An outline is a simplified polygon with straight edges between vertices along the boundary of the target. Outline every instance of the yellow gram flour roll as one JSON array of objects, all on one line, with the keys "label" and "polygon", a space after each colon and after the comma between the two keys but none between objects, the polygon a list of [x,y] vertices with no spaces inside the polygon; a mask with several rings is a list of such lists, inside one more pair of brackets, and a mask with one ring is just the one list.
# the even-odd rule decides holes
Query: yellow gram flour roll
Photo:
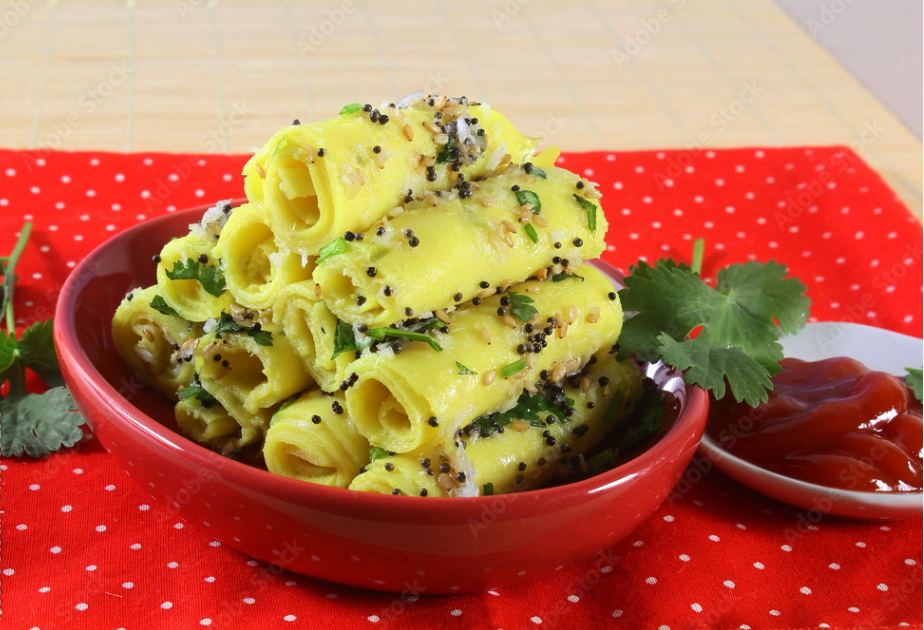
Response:
[{"label": "yellow gram flour roll", "polygon": [[[467,447],[462,450],[469,466],[463,465],[442,453],[441,447],[427,447],[417,452],[386,456],[371,463],[350,485],[351,489],[381,493],[436,497],[457,496],[469,483],[477,494],[483,494],[487,484],[495,495],[545,486],[554,475],[580,470],[580,458],[614,430],[631,413],[641,394],[641,375],[631,361],[619,362],[605,350],[595,354],[596,360],[585,366],[579,374],[548,390],[531,396],[524,392],[523,402],[499,418],[504,431],[490,428],[491,434],[481,436],[477,424],[471,423],[462,434]],[[574,413],[568,417],[550,401],[557,390],[573,402]],[[492,427],[490,416],[477,419],[485,427]],[[534,408],[535,414],[516,414],[516,410]],[[548,424],[548,416],[556,420]]]},{"label": "yellow gram flour roll", "polygon": [[562,169],[550,168],[539,178],[530,166],[531,174],[517,167],[477,183],[478,191],[468,198],[453,192],[409,204],[403,213],[373,227],[363,240],[343,244],[344,252],[325,259],[314,272],[314,278],[321,288],[322,298],[339,320],[382,327],[406,318],[405,309],[418,313],[454,307],[486,291],[480,284],[486,281],[490,287],[521,282],[545,268],[554,266],[553,259],[568,260],[572,268],[603,253],[607,222],[597,204],[585,199],[594,216],[576,199],[578,177]]},{"label": "yellow gram flour roll", "polygon": [[486,105],[470,105],[440,97],[430,100],[423,96],[403,108],[390,106],[374,112],[353,111],[319,123],[294,125],[281,130],[244,166],[245,188],[251,201],[262,201],[269,211],[275,235],[284,246],[304,256],[317,254],[322,246],[350,231],[364,231],[404,202],[405,197],[429,190],[447,190],[462,182],[487,175],[513,161],[519,163],[533,155],[536,140],[522,136],[506,118]]},{"label": "yellow gram flour roll", "polygon": [[369,461],[370,447],[368,441],[357,432],[347,413],[343,394],[339,392],[331,395],[316,390],[303,394],[296,400],[285,404],[273,415],[262,452],[269,472],[323,485],[345,488]]},{"label": "yellow gram flour roll", "polygon": [[[521,389],[539,380],[544,369],[553,383],[581,367],[597,349],[615,341],[622,327],[622,310],[609,278],[588,264],[574,270],[580,277],[557,282],[530,281],[511,287],[511,292],[485,299],[479,306],[459,309],[450,316],[449,333],[435,335],[443,350],[439,352],[416,340],[406,345],[401,353],[385,357],[383,351],[363,357],[350,366],[359,378],[347,391],[347,400],[358,429],[374,445],[396,452],[408,452],[436,438],[441,431],[458,427],[464,421],[514,403]],[[517,314],[529,319],[530,333]],[[546,335],[540,342],[529,340],[539,333]],[[506,315],[498,315],[498,308],[506,309]]]},{"label": "yellow gram flour roll", "polygon": [[193,396],[178,402],[175,408],[175,416],[178,426],[184,434],[195,441],[226,454],[231,454],[246,446],[257,443],[263,437],[263,431],[257,427],[244,428],[219,404],[206,404]]},{"label": "yellow gram flour roll", "polygon": [[234,298],[226,288],[217,257],[213,256],[214,245],[217,241],[202,230],[196,230],[187,235],[168,242],[161,251],[157,269],[157,281],[158,291],[168,305],[176,311],[181,317],[190,321],[203,322],[210,318],[217,318],[222,310],[228,308]]},{"label": "yellow gram flour roll", "polygon": [[[259,331],[260,335],[243,332],[222,332],[222,321],[216,326],[206,326],[206,330],[213,330],[199,340],[195,364],[202,385],[239,421],[238,412],[243,409],[246,421],[241,424],[248,427],[251,421],[262,423],[269,418],[262,413],[293,395],[308,388],[313,382],[310,376],[304,371],[300,360],[281,328],[272,324],[264,324]],[[263,345],[270,336],[272,345]]]},{"label": "yellow gram flour roll", "polygon": [[[170,313],[169,308],[160,298],[157,285],[145,289],[132,291],[121,303],[117,309],[112,322],[112,334],[117,352],[139,377],[170,399],[175,399],[176,390],[189,384],[194,379],[194,369],[191,363],[180,359],[179,349],[185,344],[194,345],[195,339],[202,334],[201,325],[191,323],[180,317]],[[161,309],[168,312],[157,311],[155,306]]]},{"label": "yellow gram flour roll", "polygon": [[289,251],[280,251],[269,224],[269,220],[262,206],[255,203],[248,203],[234,209],[221,231],[220,238],[213,252],[213,256],[221,260],[221,266],[227,288],[240,305],[259,310],[267,309],[272,306],[278,292],[289,284],[310,278],[314,267],[314,259],[303,260],[301,256]]}]

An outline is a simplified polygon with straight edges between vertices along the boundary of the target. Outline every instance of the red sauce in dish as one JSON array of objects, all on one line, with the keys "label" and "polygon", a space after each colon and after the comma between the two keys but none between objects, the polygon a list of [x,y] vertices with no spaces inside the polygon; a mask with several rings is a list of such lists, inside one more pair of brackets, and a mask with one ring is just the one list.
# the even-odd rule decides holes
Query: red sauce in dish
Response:
[{"label": "red sauce in dish", "polygon": [[843,356],[816,362],[786,359],[781,362],[782,370],[774,379],[768,402],[752,409],[728,396],[712,405],[708,430],[726,451],[754,464],[790,477],[825,486],[858,491],[897,492],[922,489],[922,406],[901,378],[883,372],[871,371],[858,361]]}]

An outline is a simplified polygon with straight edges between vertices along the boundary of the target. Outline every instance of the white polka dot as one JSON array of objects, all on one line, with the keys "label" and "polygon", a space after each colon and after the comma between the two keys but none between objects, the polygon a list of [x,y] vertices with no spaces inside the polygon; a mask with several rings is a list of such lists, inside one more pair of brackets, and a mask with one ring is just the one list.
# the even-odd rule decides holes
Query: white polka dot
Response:
[{"label": "white polka dot", "polygon": [[54,546],[49,549],[50,553],[55,554],[59,554],[62,550],[63,549],[59,546]]},{"label": "white polka dot", "polygon": [[70,505],[66,505],[61,508],[61,510],[62,512],[67,513],[71,512],[73,509],[74,508]]},{"label": "white polka dot", "polygon": [[864,548],[867,546],[866,543],[862,542],[859,542],[855,543],[855,545],[860,548]]},{"label": "white polka dot", "polygon": [[179,566],[177,562],[174,561],[167,564],[167,567],[173,569],[171,568],[176,568]]},{"label": "white polka dot", "polygon": [[645,583],[650,584],[648,585],[653,585],[657,583],[657,579],[654,577],[649,577],[645,579]]},{"label": "white polka dot", "polygon": [[289,614],[289,615],[284,616],[283,619],[288,622],[292,622],[296,620],[298,618],[294,615]]},{"label": "white polka dot", "polygon": [[702,612],[703,608],[701,604],[697,603],[692,603],[690,607],[693,611],[698,613]]},{"label": "white polka dot", "polygon": [[720,538],[716,535],[711,535],[708,537],[710,541],[716,542],[720,541]]},{"label": "white polka dot", "polygon": [[732,589],[736,586],[734,582],[730,580],[725,580],[722,584],[728,588]]},{"label": "white polka dot", "polygon": [[30,490],[35,491],[39,490],[41,486],[38,484],[31,484],[29,487]]},{"label": "white polka dot", "polygon": [[45,586],[47,587],[42,587],[37,590],[42,593],[46,593],[50,591],[51,589],[52,588]]},{"label": "white polka dot", "polygon": [[197,189],[194,193],[196,197],[198,197],[200,198],[205,196],[205,191],[201,189]]},{"label": "white polka dot", "polygon": [[792,551],[792,547],[790,545],[786,544],[787,545],[783,545],[779,548],[782,550],[788,552]]},{"label": "white polka dot", "polygon": [[74,608],[80,611],[84,611],[88,609],[88,605],[85,603],[78,603]]},{"label": "white polka dot", "polygon": [[100,532],[105,532],[107,529],[108,528],[104,525],[99,525],[95,527],[95,529],[96,531],[102,533]]},{"label": "white polka dot", "polygon": [[613,567],[609,565],[600,568],[600,572],[604,574],[610,573],[613,569]]},{"label": "white polka dot", "polygon": [[799,589],[802,594],[808,595],[812,593],[812,591],[809,587],[805,586],[804,586]]},{"label": "white polka dot", "polygon": [[916,561],[914,559],[908,558],[909,559],[905,559],[904,562],[907,565],[912,566],[916,565]]},{"label": "white polka dot", "polygon": [[6,576],[11,576],[15,574],[15,570],[11,568],[6,568],[8,569],[3,569],[2,574]]},{"label": "white polka dot", "polygon": [[[208,546],[214,547],[218,547],[222,544],[218,541],[211,541]],[[315,559],[319,560],[320,558],[315,557],[317,556],[312,556],[313,561]],[[206,525],[208,525],[207,522]]]},{"label": "white polka dot", "polygon": [[38,194],[42,191],[41,190],[38,186],[33,186],[30,188],[30,192],[33,194]]},{"label": "white polka dot", "polygon": [[542,619],[541,618],[537,616],[534,616],[529,619],[535,624],[537,624],[537,625],[542,623]]},{"label": "white polka dot", "polygon": [[886,584],[882,583],[881,583],[877,585],[877,589],[880,591],[884,591],[883,592],[888,590],[888,586]]},{"label": "white polka dot", "polygon": [[451,611],[450,610],[450,614],[457,617],[462,615],[462,611],[459,609],[455,609]]},{"label": "white polka dot", "polygon": [[96,195],[96,191],[91,189],[86,191],[86,196],[91,197],[95,197]]},{"label": "white polka dot", "polygon": [[223,176],[223,180],[226,181],[232,181],[233,177],[231,174],[224,174]]},{"label": "white polka dot", "polygon": [[212,621],[210,618],[203,618],[205,619],[201,619],[199,623],[204,626],[208,626],[211,625]]},{"label": "white polka dot", "polygon": [[566,598],[569,602],[575,603],[581,600],[579,597],[575,595],[571,595]]},{"label": "white polka dot", "polygon": [[251,597],[247,597],[242,600],[245,604],[251,605],[255,603],[255,599]]},{"label": "white polka dot", "polygon": [[186,526],[182,523],[177,523],[173,525],[175,529],[182,529]]},{"label": "white polka dot", "polygon": [[124,582],[122,585],[122,587],[126,589],[130,589],[134,588],[134,583],[130,582]]},{"label": "white polka dot", "polygon": [[857,607],[849,607],[847,610],[851,612],[856,613],[860,612],[860,609]]},{"label": "white polka dot", "polygon": [[380,619],[377,615],[372,615],[366,618],[371,622],[376,623],[381,620]]},{"label": "white polka dot", "polygon": [[640,540],[633,542],[633,547],[637,547],[636,548],[640,547],[644,545],[644,541]]},{"label": "white polka dot", "polygon": [[763,563],[759,562],[755,562],[754,564],[753,562],[753,566],[758,569],[761,570],[765,568],[765,566]]},{"label": "white polka dot", "polygon": [[829,568],[833,570],[838,570],[841,568],[839,564],[837,563],[831,563],[830,565],[829,563]]},{"label": "white polka dot", "polygon": [[23,531],[27,529],[27,525],[23,524],[20,524],[16,526],[16,529],[20,531]]},{"label": "white polka dot", "polygon": [[779,616],[781,615],[780,611],[773,609],[769,611],[769,614],[773,616]]},{"label": "white polka dot", "polygon": [[142,548],[142,545],[138,543],[133,543],[135,544],[130,545],[130,549],[134,550],[138,550]]},{"label": "white polka dot", "polygon": [[680,554],[678,557],[681,561],[685,562],[689,562],[690,560],[690,556],[686,554]]},{"label": "white polka dot", "polygon": [[211,576],[204,578],[204,581],[208,583],[212,583],[216,581],[216,579],[214,576]]},{"label": "white polka dot", "polygon": [[167,602],[164,602],[160,605],[162,609],[168,610],[172,608],[173,607],[173,603],[169,601],[165,601]]}]

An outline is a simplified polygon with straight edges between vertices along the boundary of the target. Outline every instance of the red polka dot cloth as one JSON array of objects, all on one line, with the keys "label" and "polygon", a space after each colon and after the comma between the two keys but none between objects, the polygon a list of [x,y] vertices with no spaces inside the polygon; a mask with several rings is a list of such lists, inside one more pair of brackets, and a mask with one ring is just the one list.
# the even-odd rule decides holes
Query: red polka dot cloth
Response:
[{"label": "red polka dot cloth", "polygon": [[[206,531],[174,518],[121,470],[91,435],[74,449],[39,460],[3,459],[0,471],[0,627],[13,629],[286,628],[444,628],[529,629],[558,628],[745,629],[921,627],[922,575],[922,524],[920,519],[881,524],[824,519],[760,496],[714,471],[707,461],[696,457],[673,495],[631,535],[585,564],[518,587],[452,596],[374,594],[289,573],[277,574],[267,566],[213,540]],[[920,337],[922,332],[922,229],[917,221],[876,174],[848,149],[834,147],[563,154],[561,165],[600,183],[610,227],[607,260],[618,266],[669,256],[689,261],[694,239],[706,238],[705,276],[732,262],[777,259],[808,285],[814,319],[861,322]],[[247,156],[28,152],[0,150],[0,253],[9,253],[25,220],[35,224],[32,240],[20,263],[16,310],[21,325],[52,314],[58,289],[72,267],[105,239],[148,218],[242,194],[241,168]]]}]

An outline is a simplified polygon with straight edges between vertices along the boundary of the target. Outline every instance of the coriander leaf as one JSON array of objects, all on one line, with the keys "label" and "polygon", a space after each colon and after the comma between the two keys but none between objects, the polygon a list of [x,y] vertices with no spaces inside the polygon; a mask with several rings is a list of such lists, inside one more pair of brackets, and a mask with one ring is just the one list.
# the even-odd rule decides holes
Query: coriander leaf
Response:
[{"label": "coriander leaf", "polygon": [[762,264],[756,260],[745,263],[733,265],[720,270],[717,275],[717,291],[727,295],[734,295],[735,301],[742,309],[753,315],[764,317],[769,316],[777,319],[784,334],[793,334],[803,327],[808,317],[811,300],[804,294],[808,287],[796,278],[785,278],[788,272],[786,266],[772,261]]},{"label": "coriander leaf", "polygon": [[190,398],[194,398],[207,406],[214,405],[220,405],[220,402],[203,387],[197,375],[191,383],[186,387],[177,391],[177,395],[181,401],[186,400]]},{"label": "coriander leaf", "polygon": [[596,231],[596,224],[597,206],[584,198],[574,193],[573,196],[587,215],[587,219],[588,227],[592,233]]},{"label": "coriander leaf", "polygon": [[603,421],[606,423],[610,422],[618,412],[623,403],[625,396],[623,390],[618,390],[612,397],[609,402],[603,416]]},{"label": "coriander leaf", "polygon": [[488,482],[488,483],[483,484],[482,496],[494,496],[494,487],[493,483]]},{"label": "coriander leaf", "polygon": [[645,388],[629,422],[629,428],[618,445],[622,450],[629,450],[643,443],[657,433],[661,426],[662,419],[666,412],[663,395],[656,385],[649,383]]},{"label": "coriander leaf", "polygon": [[233,333],[243,333],[251,337],[258,345],[265,346],[273,346],[271,331],[262,330],[262,326],[257,322],[252,326],[245,326],[237,323],[230,314],[222,310],[214,332],[216,338],[220,339],[222,334]]},{"label": "coriander leaf", "polygon": [[526,322],[531,322],[534,315],[538,314],[538,310],[533,305],[534,299],[526,295],[514,292],[508,292],[511,302],[509,309],[510,314],[520,320]]},{"label": "coriander leaf", "polygon": [[345,238],[341,237],[334,240],[320,249],[317,264],[319,264],[334,256],[344,253],[349,250],[349,243]]},{"label": "coriander leaf", "polygon": [[367,331],[367,336],[378,341],[383,341],[386,337],[401,338],[416,341],[422,341],[427,343],[436,351],[441,352],[443,347],[432,337],[426,334],[406,330],[391,328],[375,328]]},{"label": "coriander leaf", "polygon": [[53,337],[53,321],[49,319],[42,322],[37,322],[24,331],[19,342],[18,354],[23,365],[34,372],[50,387],[59,387],[65,384],[61,375],[56,354]]},{"label": "coriander leaf", "polygon": [[460,370],[457,375],[477,375],[477,373],[473,371],[464,365],[457,361],[456,365]]},{"label": "coriander leaf", "polygon": [[924,396],[924,380],[922,370],[913,368],[905,368],[907,375],[905,378],[905,382],[912,391],[918,401],[922,401],[922,396]]},{"label": "coriander leaf", "polygon": [[520,372],[527,368],[527,363],[523,358],[506,365],[499,369],[499,374],[501,378],[506,378]]},{"label": "coriander leaf", "polygon": [[358,348],[356,342],[354,330],[350,324],[338,320],[335,331],[334,348],[331,360],[335,359],[344,352],[356,351]]},{"label": "coriander leaf", "polygon": [[[746,292],[731,290],[726,294],[710,287],[689,268],[660,261],[653,267],[639,265],[640,272],[626,277],[626,288],[618,292],[627,315],[619,340],[620,346],[618,357],[623,360],[635,353],[641,359],[654,362],[661,359],[679,369],[686,370],[685,379],[688,384],[696,384],[713,391],[717,398],[724,395],[726,378],[737,401],[744,400],[753,407],[767,399],[766,387],[770,387],[770,378],[780,370],[778,362],[783,358],[782,348],[778,342],[779,331],[768,313],[749,311],[745,306],[752,306],[757,302]],[[691,332],[702,327],[695,339],[687,339]],[[745,296],[745,305],[738,303],[739,294]]]},{"label": "coriander leaf", "polygon": [[339,114],[341,116],[348,116],[362,110],[363,105],[359,103],[353,103],[345,105],[340,111]]},{"label": "coriander leaf", "polygon": [[[545,429],[547,425],[544,418],[550,415],[554,415],[558,421],[564,422],[568,421],[568,417],[558,405],[550,399],[550,390],[543,390],[534,394],[530,394],[524,391],[513,408],[505,412],[487,414],[474,419],[470,425],[476,428],[481,436],[489,436],[499,429],[508,427],[514,420],[523,420],[533,427]],[[566,399],[568,406],[573,408],[573,399]]]},{"label": "coriander leaf", "polygon": [[438,153],[436,159],[436,163],[449,163],[452,159],[451,149],[452,147],[452,140],[448,140],[442,148]]},{"label": "coriander leaf", "polygon": [[275,417],[275,415],[287,408],[301,397],[302,393],[301,392],[292,396],[291,396],[281,403],[279,407],[272,413],[271,417]]},{"label": "coriander leaf", "polygon": [[205,291],[215,297],[219,297],[226,291],[225,280],[220,269],[214,266],[202,264],[192,258],[188,258],[185,263],[179,260],[175,262],[172,270],[166,271],[166,275],[170,280],[190,279],[199,281]]},{"label": "coriander leaf", "polygon": [[7,379],[4,373],[15,364],[18,354],[18,343],[16,339],[15,334],[11,333],[8,335],[2,330],[0,330],[0,384]]},{"label": "coriander leaf", "polygon": [[547,174],[543,169],[534,166],[529,174],[542,179],[547,179]]},{"label": "coriander leaf", "polygon": [[538,243],[538,235],[534,227],[530,223],[524,224],[524,230],[529,239],[534,243]]},{"label": "coriander leaf", "polygon": [[585,278],[576,274],[570,274],[560,273],[552,276],[551,279],[552,282],[560,282],[569,279],[573,278],[575,279],[579,279],[583,282]]},{"label": "coriander leaf", "polygon": [[166,315],[180,317],[178,313],[171,307],[170,307],[160,295],[155,295],[152,300],[149,306],[159,312]]},{"label": "coriander leaf", "polygon": [[540,199],[536,193],[528,190],[517,190],[515,194],[519,204],[522,205],[530,204],[534,214],[540,214],[542,205]]},{"label": "coriander leaf", "polygon": [[18,457],[25,453],[33,457],[40,457],[63,447],[71,447],[82,438],[83,432],[79,427],[85,423],[83,416],[76,409],[76,405],[67,387],[54,387],[42,394],[30,394],[20,397],[8,397],[0,402],[0,450],[3,456]]},{"label": "coriander leaf", "polygon": [[436,329],[441,330],[446,328],[447,324],[435,317],[420,320],[411,324],[404,325],[404,328],[412,332],[423,332]]},{"label": "coriander leaf", "polygon": [[391,455],[390,452],[383,448],[372,446],[369,453],[370,461],[374,461]]}]

